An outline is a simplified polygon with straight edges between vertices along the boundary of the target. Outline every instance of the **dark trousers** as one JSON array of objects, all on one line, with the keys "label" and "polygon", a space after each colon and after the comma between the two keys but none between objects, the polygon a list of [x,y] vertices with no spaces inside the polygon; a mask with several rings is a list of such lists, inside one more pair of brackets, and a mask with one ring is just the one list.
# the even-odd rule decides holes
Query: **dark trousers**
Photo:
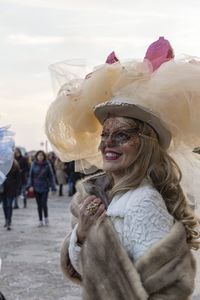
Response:
[{"label": "dark trousers", "polygon": [[26,208],[27,204],[27,199],[26,188],[26,184],[24,184],[23,186],[22,184],[21,191],[21,195],[23,196],[23,200],[24,208]]},{"label": "dark trousers", "polygon": [[48,216],[48,208],[47,204],[48,198],[48,192],[44,192],[38,193],[40,192],[35,192],[36,202],[37,202],[38,210],[39,220],[42,221],[43,219],[43,214],[44,212],[44,217],[47,218]]},{"label": "dark trousers", "polygon": [[0,292],[0,300],[6,300],[3,294]]},{"label": "dark trousers", "polygon": [[19,208],[18,201],[18,197],[15,197],[14,200],[14,208]]},{"label": "dark trousers", "polygon": [[68,183],[68,196],[73,196],[74,195],[76,191],[75,187],[75,183],[74,180],[72,180],[69,176]]},{"label": "dark trousers", "polygon": [[3,199],[3,208],[5,219],[5,221],[8,226],[11,225],[12,217],[12,213],[13,207],[12,209],[13,202],[15,198],[16,197],[6,197],[6,195]]},{"label": "dark trousers", "polygon": [[59,186],[59,196],[62,196],[63,194],[63,185],[61,183]]}]

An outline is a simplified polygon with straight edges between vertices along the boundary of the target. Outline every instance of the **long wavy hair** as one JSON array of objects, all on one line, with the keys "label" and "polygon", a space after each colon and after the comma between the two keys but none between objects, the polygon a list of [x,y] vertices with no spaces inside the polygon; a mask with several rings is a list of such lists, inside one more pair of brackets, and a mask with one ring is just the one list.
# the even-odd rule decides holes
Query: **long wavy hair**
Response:
[{"label": "long wavy hair", "polygon": [[199,220],[195,215],[193,211],[190,207],[181,187],[180,183],[181,179],[181,172],[177,164],[161,146],[160,146],[157,135],[153,129],[146,123],[129,118],[123,118],[123,121],[127,123],[130,127],[138,127],[138,133],[140,136],[140,144],[136,159],[128,168],[125,173],[117,183],[113,185],[110,191],[111,197],[119,193],[127,191],[140,185],[145,178],[151,181],[158,192],[160,193],[164,200],[169,213],[177,220],[182,222],[186,229],[187,241],[191,248],[196,250],[200,248],[200,239],[199,241],[200,234],[198,226],[199,224]]}]

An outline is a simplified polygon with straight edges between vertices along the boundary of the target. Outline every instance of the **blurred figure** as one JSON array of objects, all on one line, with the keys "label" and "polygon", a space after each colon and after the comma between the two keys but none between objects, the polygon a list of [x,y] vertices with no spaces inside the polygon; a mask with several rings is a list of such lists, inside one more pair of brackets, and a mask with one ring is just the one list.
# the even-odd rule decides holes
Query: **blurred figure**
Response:
[{"label": "blurred figure", "polygon": [[7,229],[7,230],[11,230],[12,216],[12,208],[14,199],[18,196],[20,185],[20,168],[16,160],[14,159],[11,169],[7,175],[7,177],[3,184],[4,189],[3,194],[3,208],[5,219],[5,223],[4,227],[8,228]]},{"label": "blurred figure", "polygon": [[6,300],[6,299],[2,293],[0,291],[0,300]]},{"label": "blurred figure", "polygon": [[[15,151],[15,158],[17,161],[19,165],[20,169],[20,176],[21,184],[19,194],[22,195],[23,199],[23,204],[25,209],[27,207],[27,203],[26,188],[29,171],[29,164],[27,158],[23,156],[21,151],[20,148],[16,148]],[[19,208],[18,202],[18,198],[16,197],[15,199],[14,208]]]},{"label": "blurred figure", "polygon": [[68,183],[68,196],[73,196],[75,194],[76,190],[75,186],[77,181],[83,177],[83,174],[79,173],[80,172],[75,172],[75,162],[73,161],[71,161],[67,163],[67,167]]},{"label": "blurred figure", "polygon": [[57,183],[59,186],[59,196],[63,196],[63,185],[66,184],[66,178],[67,176],[65,170],[66,168],[64,163],[58,158],[55,161],[55,165],[54,163],[55,168]]},{"label": "blurred figure", "polygon": [[54,152],[52,152],[54,151],[50,152],[47,154],[47,158],[49,162],[51,165],[52,170],[55,177],[56,178],[55,166],[56,156]]},{"label": "blurred figure", "polygon": [[[48,216],[48,205],[47,207],[49,189],[50,187],[52,191],[56,191],[56,188],[54,175],[51,166],[46,157],[46,155],[43,150],[39,150],[36,154],[30,170],[29,175],[27,187],[28,188],[30,192],[34,192],[38,208],[39,223],[39,227],[46,225],[46,227],[49,223]],[[43,222],[43,214],[44,216],[44,225]]]},{"label": "blurred figure", "polygon": [[14,146],[15,144],[13,138],[14,134],[11,130],[10,132],[10,126],[3,126],[5,127],[0,127],[0,185],[3,183],[6,178],[6,176],[11,168],[12,166],[14,154]]},{"label": "blurred figure", "polygon": [[[13,137],[14,133],[9,130],[9,126],[4,126],[6,127],[0,127],[0,204],[2,200],[3,202],[2,198],[4,191],[4,187],[3,183],[6,179],[6,176],[12,167],[14,154],[14,142]],[[0,300],[6,300],[3,294],[0,291]],[[0,272],[1,270],[1,257],[0,259]]]}]

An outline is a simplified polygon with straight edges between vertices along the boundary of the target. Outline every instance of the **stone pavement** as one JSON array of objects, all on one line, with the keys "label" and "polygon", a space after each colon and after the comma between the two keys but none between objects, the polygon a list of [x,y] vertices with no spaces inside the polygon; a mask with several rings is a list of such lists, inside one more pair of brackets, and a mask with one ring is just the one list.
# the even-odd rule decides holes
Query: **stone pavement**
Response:
[{"label": "stone pavement", "polygon": [[[2,260],[2,269],[0,275],[0,290],[5,296],[7,300],[80,300],[81,291],[79,287],[64,279],[59,264],[59,255],[61,244],[66,232],[69,231],[70,226],[69,213],[68,209],[71,198],[66,196],[62,197],[50,196],[49,203],[49,215],[50,223],[49,227],[37,228],[38,220],[35,200],[28,198],[28,209],[21,208],[13,211],[13,231],[8,231],[3,228],[4,220],[2,208],[0,210],[0,256]],[[22,203],[19,204],[22,208]]]},{"label": "stone pavement", "polygon": [[[13,211],[13,231],[8,231],[3,228],[4,220],[2,208],[0,210],[0,256],[2,259],[2,269],[0,275],[0,289],[5,295],[8,300],[81,300],[81,291],[79,287],[64,279],[59,264],[59,255],[61,243],[66,233],[70,228],[69,205],[71,198],[64,196],[65,197],[50,196],[49,205],[50,227],[37,228],[38,221],[35,200],[31,199],[28,200],[28,209],[21,208]],[[200,252],[196,254],[198,265],[198,273],[196,281],[196,289],[193,298],[195,300],[200,300]]]}]

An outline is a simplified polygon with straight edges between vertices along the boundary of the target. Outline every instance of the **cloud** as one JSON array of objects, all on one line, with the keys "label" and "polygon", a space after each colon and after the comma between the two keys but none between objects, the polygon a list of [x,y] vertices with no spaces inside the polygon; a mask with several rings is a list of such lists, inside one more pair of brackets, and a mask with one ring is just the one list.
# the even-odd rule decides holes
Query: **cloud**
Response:
[{"label": "cloud", "polygon": [[19,5],[22,7],[54,10],[75,13],[79,12],[83,13],[87,11],[88,13],[101,12],[108,13],[113,15],[118,14],[122,16],[123,14],[135,16],[136,15],[140,15],[143,17],[147,15],[157,15],[157,12],[160,16],[168,14],[170,16],[175,16],[179,15],[183,18],[190,12],[197,17],[199,16],[199,5],[200,5],[198,0],[193,0],[193,5],[191,5],[189,0],[182,0],[180,5],[180,0],[174,0],[173,4],[169,1],[164,3],[164,10],[163,7],[163,1],[158,0],[154,0],[153,3],[147,0],[137,1],[138,2],[129,0],[124,3],[123,1],[119,0],[109,0],[111,1],[103,0],[99,1],[87,0],[81,1],[83,0],[70,1],[72,0],[33,0],[35,1],[27,0],[3,0],[7,4],[12,4]]},{"label": "cloud", "polygon": [[5,98],[0,97],[1,108],[0,117],[0,126],[11,124],[11,129],[15,134],[15,140],[17,145],[24,146],[28,150],[35,149],[39,149],[41,141],[45,141],[46,139],[44,131],[44,123],[46,112],[48,108],[50,100],[47,98],[50,98],[48,93],[38,93],[38,95],[29,95],[29,97],[21,97],[17,96],[15,99],[13,95],[13,97]]},{"label": "cloud", "polygon": [[45,140],[44,131],[44,122],[46,110],[54,97],[51,88],[51,79],[48,70],[48,65],[58,61],[83,58],[91,65],[101,64],[112,50],[115,50],[120,59],[132,57],[142,59],[149,44],[162,35],[169,39],[177,54],[184,52],[196,55],[200,52],[200,42],[198,38],[200,31],[199,15],[200,5],[199,0],[192,0],[192,6],[189,0],[177,0],[165,2],[158,0],[151,1],[147,0],[136,1],[106,0],[97,1],[91,0],[0,0],[0,12],[1,20],[0,32],[1,50],[0,63],[1,67],[0,74],[0,101],[1,105],[0,114],[4,113],[16,134],[16,140],[18,144],[23,145],[30,149],[39,146],[41,141]]},{"label": "cloud", "polygon": [[[124,4],[122,5],[120,0],[112,0],[116,2],[114,3],[110,3],[109,4],[107,0],[96,1],[90,0],[83,0],[85,1],[79,0],[74,1],[68,0],[56,0],[58,1],[52,0],[36,0],[32,1],[22,0],[3,0],[7,3],[19,5],[26,7],[33,7],[51,9],[57,9],[69,11],[69,10],[78,11],[85,11],[83,10],[95,11],[100,9],[104,10],[109,7],[113,10],[113,5],[116,11],[116,9],[120,9],[122,8]],[[116,4],[117,1],[117,6]]]},{"label": "cloud", "polygon": [[11,34],[6,38],[6,42],[8,43],[20,45],[39,45],[56,44],[61,44],[65,42],[65,37],[59,36],[36,36],[21,34]]}]

